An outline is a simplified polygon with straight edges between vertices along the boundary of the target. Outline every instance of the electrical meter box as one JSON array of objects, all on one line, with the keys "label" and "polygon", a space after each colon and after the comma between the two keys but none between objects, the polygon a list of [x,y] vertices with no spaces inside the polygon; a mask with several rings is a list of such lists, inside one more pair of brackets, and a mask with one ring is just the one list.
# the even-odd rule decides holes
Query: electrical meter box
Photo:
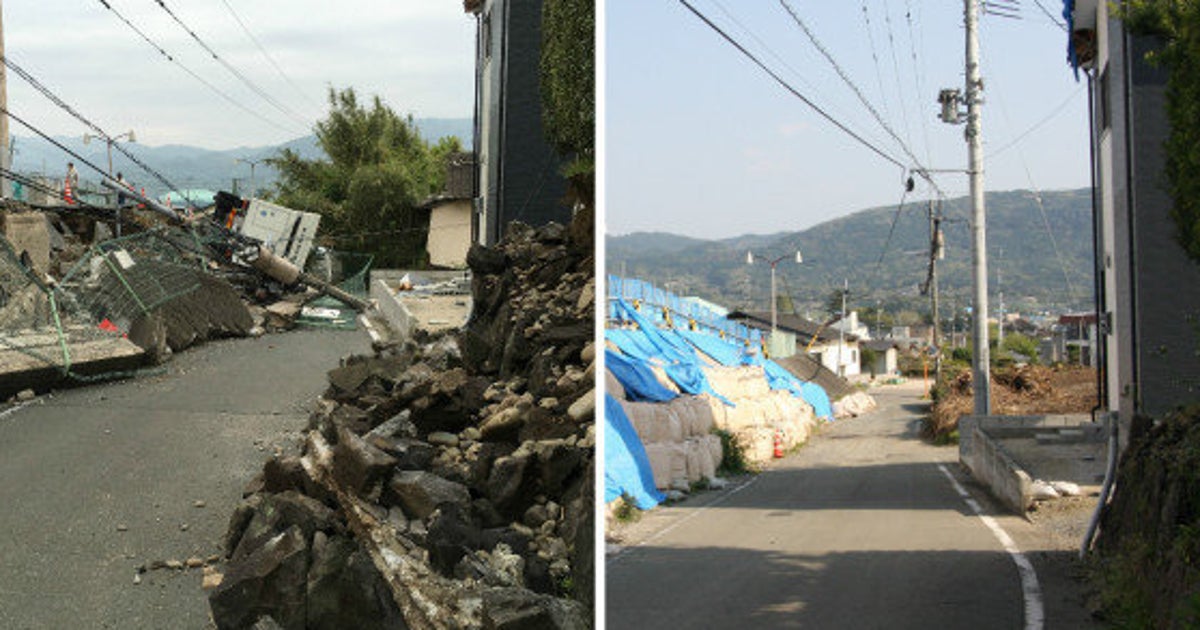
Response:
[{"label": "electrical meter box", "polygon": [[321,215],[315,213],[298,211],[258,199],[251,199],[240,227],[239,233],[259,240],[276,255],[284,258],[303,269],[315,238]]}]

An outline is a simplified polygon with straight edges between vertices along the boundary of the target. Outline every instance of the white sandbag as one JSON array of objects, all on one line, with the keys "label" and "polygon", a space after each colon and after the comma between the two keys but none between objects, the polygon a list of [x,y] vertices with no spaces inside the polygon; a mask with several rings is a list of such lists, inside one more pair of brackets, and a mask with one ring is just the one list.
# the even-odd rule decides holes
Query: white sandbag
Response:
[{"label": "white sandbag", "polygon": [[718,468],[723,458],[723,448],[721,440],[718,435],[710,434],[701,438],[708,450],[710,457],[714,463],[714,468]]},{"label": "white sandbag", "polygon": [[653,476],[656,487],[661,490],[666,489],[670,487],[672,465],[671,462],[673,455],[667,445],[663,444],[645,444],[644,446]]}]

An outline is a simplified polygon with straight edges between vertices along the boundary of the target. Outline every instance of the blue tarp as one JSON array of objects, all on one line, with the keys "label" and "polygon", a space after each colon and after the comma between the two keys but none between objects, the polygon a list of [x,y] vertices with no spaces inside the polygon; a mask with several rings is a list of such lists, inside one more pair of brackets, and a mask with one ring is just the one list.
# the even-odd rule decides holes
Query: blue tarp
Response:
[{"label": "blue tarp", "polygon": [[817,417],[826,420],[833,420],[833,415],[830,400],[824,389],[815,383],[801,381],[785,369],[773,361],[765,359],[756,355],[748,354],[730,342],[708,335],[691,332],[681,332],[680,334],[702,351],[725,366],[754,365],[763,367],[770,387],[789,391],[804,400],[812,406]]},{"label": "blue tarp", "polygon": [[661,330],[622,300],[616,300],[618,310],[638,325],[639,330],[609,329],[605,336],[626,354],[646,362],[653,362],[661,366],[669,377],[683,392],[691,394],[707,393],[716,397],[730,407],[734,404],[713,390],[700,368],[698,359],[693,348],[674,330]]},{"label": "blue tarp", "polygon": [[624,388],[627,400],[647,402],[666,402],[678,397],[676,393],[665,387],[660,383],[652,371],[639,360],[627,358],[620,353],[606,350],[605,366],[611,372]]},{"label": "blue tarp", "polygon": [[621,406],[612,396],[605,394],[605,441],[604,446],[605,502],[610,503],[624,494],[632,497],[637,508],[644,510],[651,509],[663,501],[666,497],[656,489],[651,469],[643,444]]}]

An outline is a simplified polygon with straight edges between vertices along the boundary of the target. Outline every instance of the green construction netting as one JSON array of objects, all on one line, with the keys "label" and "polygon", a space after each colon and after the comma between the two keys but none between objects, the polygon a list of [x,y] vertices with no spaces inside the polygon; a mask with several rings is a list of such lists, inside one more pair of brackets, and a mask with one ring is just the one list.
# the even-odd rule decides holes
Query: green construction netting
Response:
[{"label": "green construction netting", "polygon": [[[369,254],[324,250],[313,254],[305,271],[316,278],[332,283],[347,292],[364,299],[368,297],[368,284],[370,267],[374,257]],[[357,310],[329,296],[323,296],[307,303],[296,320],[298,325],[314,327],[325,327],[352,330],[357,327]]]},{"label": "green construction netting", "polygon": [[[128,364],[117,359],[140,353],[124,338],[141,318],[170,301],[199,288],[198,272],[205,262],[189,232],[165,227],[102,242],[89,248],[56,284],[50,286],[21,264],[8,242],[0,237],[0,353],[7,368],[24,371],[47,367],[75,380],[92,380],[132,375],[138,371],[104,366]],[[93,365],[86,373],[77,368],[87,361]]]}]

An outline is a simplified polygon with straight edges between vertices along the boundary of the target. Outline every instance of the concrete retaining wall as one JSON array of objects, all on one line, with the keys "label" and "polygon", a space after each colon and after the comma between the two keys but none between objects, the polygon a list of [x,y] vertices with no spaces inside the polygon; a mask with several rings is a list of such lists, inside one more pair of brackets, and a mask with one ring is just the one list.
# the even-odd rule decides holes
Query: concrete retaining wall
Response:
[{"label": "concrete retaining wall", "polygon": [[999,444],[999,439],[1009,437],[1030,437],[1040,432],[1053,429],[1078,428],[1084,431],[1102,434],[1103,428],[1090,422],[1090,417],[1075,415],[1056,415],[1052,416],[967,416],[959,419],[959,452],[960,460],[976,479],[988,487],[989,491],[1007,507],[1022,516],[1032,505],[1032,476]]}]

